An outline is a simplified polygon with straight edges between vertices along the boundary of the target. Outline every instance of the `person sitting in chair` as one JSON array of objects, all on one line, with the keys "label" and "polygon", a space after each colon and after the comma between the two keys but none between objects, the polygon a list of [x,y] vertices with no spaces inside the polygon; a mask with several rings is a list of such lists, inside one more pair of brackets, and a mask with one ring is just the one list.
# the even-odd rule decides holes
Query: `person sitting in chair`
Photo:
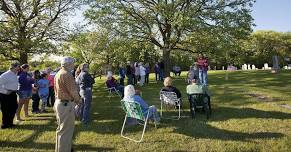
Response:
[{"label": "person sitting in chair", "polygon": [[180,91],[175,87],[173,86],[171,77],[167,77],[164,81],[164,87],[160,90],[162,91],[171,92],[175,92],[177,96],[177,98],[181,98],[181,96],[182,96]]},{"label": "person sitting in chair", "polygon": [[209,107],[210,111],[211,110],[210,101],[210,94],[206,85],[200,85],[197,78],[195,76],[192,80],[190,85],[187,85],[186,91],[188,95],[188,97],[190,104],[190,110],[193,118],[194,118],[193,109],[193,104],[191,100],[192,96],[190,95],[195,94],[203,94],[206,96],[203,96],[203,101],[205,98],[206,97]]},{"label": "person sitting in chair", "polygon": [[144,116],[146,116],[149,111],[149,114],[148,119],[154,121],[158,123],[160,121],[160,117],[157,111],[157,109],[154,105],[150,106],[140,97],[136,91],[133,85],[127,85],[124,90],[124,96],[123,100],[126,101],[133,101],[139,104],[143,112]]},{"label": "person sitting in chair", "polygon": [[109,74],[108,73],[107,78],[106,84],[107,88],[116,88],[114,89],[118,90],[119,94],[120,92],[123,98],[124,95],[124,86],[118,84],[116,79],[111,75],[113,74]]}]

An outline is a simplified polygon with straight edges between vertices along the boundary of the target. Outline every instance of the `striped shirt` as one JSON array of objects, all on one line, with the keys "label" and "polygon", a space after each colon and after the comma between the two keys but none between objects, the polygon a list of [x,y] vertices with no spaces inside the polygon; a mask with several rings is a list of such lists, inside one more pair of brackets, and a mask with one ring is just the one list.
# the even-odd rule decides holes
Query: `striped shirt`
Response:
[{"label": "striped shirt", "polygon": [[73,101],[77,103],[79,103],[81,99],[79,95],[78,88],[75,82],[73,75],[69,72],[63,68],[55,75],[54,82],[55,86],[54,84],[55,95],[56,99]]}]

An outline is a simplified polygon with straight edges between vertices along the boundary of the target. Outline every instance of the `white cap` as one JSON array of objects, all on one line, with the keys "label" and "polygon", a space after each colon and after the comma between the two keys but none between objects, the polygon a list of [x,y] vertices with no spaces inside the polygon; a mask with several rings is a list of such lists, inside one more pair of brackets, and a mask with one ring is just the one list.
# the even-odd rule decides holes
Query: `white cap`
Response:
[{"label": "white cap", "polygon": [[74,63],[75,61],[75,59],[71,57],[63,57],[62,61],[61,59],[61,64],[62,66],[66,64]]}]

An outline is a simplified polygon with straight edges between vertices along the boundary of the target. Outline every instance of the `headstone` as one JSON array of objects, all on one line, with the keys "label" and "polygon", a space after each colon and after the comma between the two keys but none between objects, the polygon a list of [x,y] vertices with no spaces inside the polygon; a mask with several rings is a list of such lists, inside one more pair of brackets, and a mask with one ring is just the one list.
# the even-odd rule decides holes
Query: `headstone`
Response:
[{"label": "headstone", "polygon": [[222,66],[222,70],[225,70],[224,66]]},{"label": "headstone", "polygon": [[242,66],[242,70],[247,70],[247,64],[243,64]]},{"label": "headstone", "polygon": [[248,71],[249,70],[251,70],[251,65],[249,63],[247,66]]},{"label": "headstone", "polygon": [[214,70],[218,69],[216,68],[218,67],[214,66]]},{"label": "headstone", "polygon": [[264,65],[264,69],[267,70],[269,69],[268,64],[269,63],[265,63]]},{"label": "headstone", "polygon": [[291,69],[291,64],[288,64],[288,69]]},{"label": "headstone", "polygon": [[252,70],[256,70],[256,69],[255,65],[252,65]]},{"label": "headstone", "polygon": [[287,70],[288,68],[288,66],[284,66],[284,69]]},{"label": "headstone", "polygon": [[208,70],[211,70],[210,66],[208,66]]}]

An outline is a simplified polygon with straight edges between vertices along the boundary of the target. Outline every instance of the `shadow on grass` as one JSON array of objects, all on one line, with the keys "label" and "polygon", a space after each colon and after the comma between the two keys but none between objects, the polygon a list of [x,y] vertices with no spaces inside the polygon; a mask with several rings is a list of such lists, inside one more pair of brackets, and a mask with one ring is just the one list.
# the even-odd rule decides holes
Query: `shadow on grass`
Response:
[{"label": "shadow on grass", "polygon": [[[35,149],[35,151],[40,150],[54,151],[55,144],[47,143],[35,143],[25,144],[25,145],[21,142],[14,142],[0,141],[1,148],[6,148],[2,145],[8,145],[6,146],[7,148],[11,147],[16,148],[21,148],[22,150],[26,149]],[[104,147],[92,147],[91,145],[85,144],[78,144],[73,146],[74,150],[79,151],[115,151],[115,149],[114,148]],[[28,151],[30,150],[26,150]]]},{"label": "shadow on grass", "polygon": [[[248,141],[252,139],[282,138],[284,134],[272,132],[264,132],[246,133],[234,131],[227,130],[214,127],[208,124],[204,114],[198,113],[195,119],[184,119],[177,121],[165,121],[166,124],[171,125],[175,127],[174,132],[196,138],[214,139],[234,141]],[[291,114],[281,112],[271,111],[263,111],[255,109],[249,108],[242,108],[242,109],[226,107],[218,107],[212,110],[212,115],[208,121],[211,122],[220,121],[224,121],[232,119],[243,119],[252,118],[273,119],[291,119]],[[190,113],[188,110],[188,116]]]}]

